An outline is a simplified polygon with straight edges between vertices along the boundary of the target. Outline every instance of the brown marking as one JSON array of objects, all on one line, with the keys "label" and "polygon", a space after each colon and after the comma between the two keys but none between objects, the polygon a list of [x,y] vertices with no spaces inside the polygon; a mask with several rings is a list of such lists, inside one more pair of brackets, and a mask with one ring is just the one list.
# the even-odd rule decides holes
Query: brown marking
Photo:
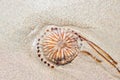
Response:
[{"label": "brown marking", "polygon": [[39,49],[39,46],[36,48]]},{"label": "brown marking", "polygon": [[36,44],[39,45],[39,43]]},{"label": "brown marking", "polygon": [[50,66],[49,62],[47,65]]},{"label": "brown marking", "polygon": [[54,66],[51,66],[51,68],[54,68]]},{"label": "brown marking", "polygon": [[48,62],[44,61],[45,64]]},{"label": "brown marking", "polygon": [[40,55],[42,54],[38,54],[38,57],[42,56]]},{"label": "brown marking", "polygon": [[40,41],[40,39],[37,40]]},{"label": "brown marking", "polygon": [[37,53],[41,52],[39,51],[41,50],[37,50]]},{"label": "brown marking", "polygon": [[75,32],[74,34],[77,35],[79,34]]},{"label": "brown marking", "polygon": [[43,61],[43,58],[41,58],[41,61]]},{"label": "brown marking", "polygon": [[56,30],[57,30],[57,28],[53,28]]},{"label": "brown marking", "polygon": [[48,28],[46,31],[49,32]]}]

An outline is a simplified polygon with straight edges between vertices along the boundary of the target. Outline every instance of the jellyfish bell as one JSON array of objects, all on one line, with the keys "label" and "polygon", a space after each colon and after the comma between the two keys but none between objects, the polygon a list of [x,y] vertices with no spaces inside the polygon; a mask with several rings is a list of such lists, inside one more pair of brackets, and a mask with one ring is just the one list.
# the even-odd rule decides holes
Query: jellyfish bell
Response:
[{"label": "jellyfish bell", "polygon": [[83,43],[82,42],[80,38],[76,35],[76,32],[75,32],[69,28],[61,27],[53,26],[53,25],[51,26],[47,26],[42,29],[36,40],[37,40],[36,44],[37,52],[40,56],[40,53],[45,59],[57,65],[63,65],[69,63],[73,60],[75,59],[75,58],[80,52],[81,45],[79,45]]}]

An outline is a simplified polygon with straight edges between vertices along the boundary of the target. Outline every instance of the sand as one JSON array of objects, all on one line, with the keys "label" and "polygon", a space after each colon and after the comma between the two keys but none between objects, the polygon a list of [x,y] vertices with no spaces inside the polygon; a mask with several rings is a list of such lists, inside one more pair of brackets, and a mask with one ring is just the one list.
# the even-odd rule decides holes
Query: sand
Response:
[{"label": "sand", "polygon": [[35,52],[32,45],[35,38],[39,31],[42,27],[51,25],[62,26],[66,27],[67,26],[77,30],[88,39],[100,46],[103,49],[107,52],[118,62],[118,66],[120,66],[120,53],[119,51],[120,47],[119,43],[120,43],[120,9],[120,1],[118,0],[100,0],[102,1],[96,0],[63,0],[59,1],[51,0],[28,0],[30,1],[22,0],[0,0],[0,80],[119,80],[120,78],[116,78],[116,77],[112,75],[118,75],[118,73],[112,73],[115,72],[110,70],[115,69],[106,64],[105,65],[108,70],[106,70],[100,65],[90,58],[86,56],[82,56],[82,54],[78,55],[75,60],[72,61],[72,63],[64,65],[65,66],[58,66],[54,69],[49,68],[49,67],[41,62],[35,53]]}]

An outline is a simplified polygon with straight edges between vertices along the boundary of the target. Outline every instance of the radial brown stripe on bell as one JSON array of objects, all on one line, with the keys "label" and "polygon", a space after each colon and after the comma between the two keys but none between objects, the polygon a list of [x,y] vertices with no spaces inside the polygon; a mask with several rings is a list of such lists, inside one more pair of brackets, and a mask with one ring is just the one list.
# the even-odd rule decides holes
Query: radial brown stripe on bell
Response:
[{"label": "radial brown stripe on bell", "polygon": [[80,52],[76,51],[75,47],[76,48],[77,47],[79,49],[77,40],[74,39],[77,39],[78,36],[77,36],[69,30],[68,30],[61,28],[57,29],[55,28],[51,28],[51,31],[47,31],[45,35],[44,36],[42,43],[42,50],[45,57],[52,62],[56,64],[66,64],[68,62],[72,61],[75,55],[76,55]]}]

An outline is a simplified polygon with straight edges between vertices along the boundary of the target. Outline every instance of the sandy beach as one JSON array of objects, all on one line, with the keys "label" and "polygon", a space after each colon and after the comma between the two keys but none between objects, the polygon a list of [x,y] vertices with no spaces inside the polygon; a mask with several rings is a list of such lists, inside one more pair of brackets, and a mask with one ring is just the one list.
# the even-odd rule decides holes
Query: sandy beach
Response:
[{"label": "sandy beach", "polygon": [[[119,42],[120,44],[120,1],[118,0],[63,0],[38,0],[40,1],[34,0],[9,0],[11,1],[5,0],[0,0],[0,80],[120,80],[120,74],[110,65],[104,62],[104,59],[103,62],[103,67],[102,65],[97,63],[92,59],[90,57],[82,55],[83,54],[78,55],[72,62],[63,66],[56,66],[55,69],[52,69],[39,60],[35,52],[33,45],[34,40],[38,34],[39,34],[41,29],[46,26],[53,25],[63,27],[69,27],[76,30],[85,37],[96,44],[108,53],[114,60],[118,62],[118,66],[117,66],[120,70],[120,50],[119,52],[120,47]],[[89,47],[85,49],[89,51]],[[116,75],[119,76],[119,77],[114,76]]]}]

